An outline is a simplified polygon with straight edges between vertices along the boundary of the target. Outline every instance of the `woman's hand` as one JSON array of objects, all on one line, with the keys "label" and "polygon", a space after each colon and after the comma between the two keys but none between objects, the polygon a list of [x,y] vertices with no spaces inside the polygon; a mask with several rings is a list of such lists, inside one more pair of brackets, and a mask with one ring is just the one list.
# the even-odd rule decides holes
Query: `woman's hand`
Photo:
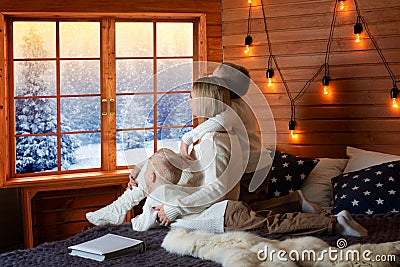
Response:
[{"label": "woman's hand", "polygon": [[133,169],[132,169],[130,174],[129,175],[129,180],[127,188],[128,187],[131,191],[133,188],[134,187],[138,187],[138,181],[137,183],[136,179],[139,174],[141,170],[138,167],[134,166],[133,165]]},{"label": "woman's hand", "polygon": [[153,207],[153,209],[158,211],[157,216],[158,220],[162,225],[166,226],[170,225],[171,222],[167,216],[164,210],[164,205],[160,205],[160,206]]},{"label": "woman's hand", "polygon": [[180,149],[180,153],[182,156],[183,157],[189,160],[193,160],[192,159],[188,153],[189,147],[189,145],[188,145],[182,141],[181,140]]}]

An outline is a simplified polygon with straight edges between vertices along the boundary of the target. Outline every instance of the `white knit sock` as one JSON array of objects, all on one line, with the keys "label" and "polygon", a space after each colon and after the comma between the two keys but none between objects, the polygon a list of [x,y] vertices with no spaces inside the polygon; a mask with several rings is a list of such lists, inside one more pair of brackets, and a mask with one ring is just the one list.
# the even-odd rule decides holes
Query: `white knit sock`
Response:
[{"label": "white knit sock", "polygon": [[359,237],[368,235],[368,231],[354,220],[349,212],[345,210],[343,210],[336,215],[337,217],[337,223],[335,226],[335,232],[343,235]]},{"label": "white knit sock", "polygon": [[128,211],[138,204],[145,196],[144,190],[138,187],[134,187],[132,190],[128,189],[116,200],[112,203],[96,211],[86,213],[86,217],[89,222],[95,225],[118,224],[123,223],[125,217]]}]

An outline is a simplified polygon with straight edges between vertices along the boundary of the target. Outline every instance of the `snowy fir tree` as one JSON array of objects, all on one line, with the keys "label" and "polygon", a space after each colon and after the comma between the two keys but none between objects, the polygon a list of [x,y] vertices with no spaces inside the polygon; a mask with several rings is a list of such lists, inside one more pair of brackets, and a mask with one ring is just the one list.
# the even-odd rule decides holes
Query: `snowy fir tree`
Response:
[{"label": "snowy fir tree", "polygon": [[[19,96],[27,96],[15,100],[16,124],[16,134],[19,135],[16,139],[16,173],[22,173],[39,172],[57,168],[58,164],[57,141],[57,111],[54,99],[39,96],[48,95],[50,89],[46,83],[44,76],[49,73],[49,63],[45,61],[28,60],[23,62],[23,67],[21,72],[21,76],[23,80],[18,92]],[[26,36],[24,36],[23,52],[25,58],[46,58],[46,50],[40,37],[31,27]],[[61,161],[63,168],[66,168],[75,161],[74,152],[79,146],[78,140],[73,135],[63,135],[61,138]]]}]

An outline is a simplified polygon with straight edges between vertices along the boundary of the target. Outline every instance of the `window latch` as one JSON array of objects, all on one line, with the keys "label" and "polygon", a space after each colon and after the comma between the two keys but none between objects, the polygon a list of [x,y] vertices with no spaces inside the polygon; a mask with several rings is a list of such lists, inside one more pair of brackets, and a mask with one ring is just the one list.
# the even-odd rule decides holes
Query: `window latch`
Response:
[{"label": "window latch", "polygon": [[115,115],[116,111],[116,102],[114,98],[107,99],[103,98],[102,100],[101,98],[101,114],[102,116],[111,115],[111,116]]}]

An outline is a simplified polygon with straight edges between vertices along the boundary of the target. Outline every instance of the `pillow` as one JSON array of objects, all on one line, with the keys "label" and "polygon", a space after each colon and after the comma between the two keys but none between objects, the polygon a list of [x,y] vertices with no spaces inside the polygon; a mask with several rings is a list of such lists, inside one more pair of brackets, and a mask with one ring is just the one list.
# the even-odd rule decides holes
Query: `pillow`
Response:
[{"label": "pillow", "polygon": [[305,180],[300,189],[308,200],[322,207],[326,208],[332,206],[333,198],[331,182],[331,179],[343,173],[343,171],[346,166],[348,159],[332,158],[320,158],[318,163]]},{"label": "pillow", "polygon": [[344,171],[344,173],[356,171],[376,165],[391,161],[400,160],[400,156],[382,153],[371,151],[359,149],[353,147],[347,146],[346,151],[347,156],[349,159],[348,163]]},{"label": "pillow", "polygon": [[[275,151],[275,155],[271,169],[270,177],[268,187],[268,198],[273,198],[290,194],[290,192],[298,190],[301,186],[307,177],[320,160],[313,158],[304,158],[298,157],[294,155],[282,152]],[[270,151],[271,155],[274,151]]]},{"label": "pillow", "polygon": [[332,211],[335,214],[343,210],[347,210],[351,213],[361,214],[362,213],[371,214],[391,212],[398,212],[400,209],[400,161],[393,161],[374,166],[361,170],[340,175],[332,179],[334,198],[334,207]]}]

